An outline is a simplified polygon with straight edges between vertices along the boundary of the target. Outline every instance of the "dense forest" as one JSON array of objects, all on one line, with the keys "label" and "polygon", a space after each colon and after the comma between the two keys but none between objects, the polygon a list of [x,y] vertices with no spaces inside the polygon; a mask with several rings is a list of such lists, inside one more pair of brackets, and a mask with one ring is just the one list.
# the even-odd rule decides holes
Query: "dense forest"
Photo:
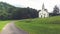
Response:
[{"label": "dense forest", "polygon": [[36,9],[31,8],[27,7],[27,8],[16,7],[6,3],[2,2],[0,2],[0,20],[4,20],[13,19],[23,19],[30,18],[34,18],[38,17],[38,13]]}]

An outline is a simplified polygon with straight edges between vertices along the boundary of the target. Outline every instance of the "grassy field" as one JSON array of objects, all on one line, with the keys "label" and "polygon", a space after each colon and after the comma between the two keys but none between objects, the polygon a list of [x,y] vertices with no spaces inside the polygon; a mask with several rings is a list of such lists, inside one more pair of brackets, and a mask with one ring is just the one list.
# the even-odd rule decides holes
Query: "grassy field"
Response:
[{"label": "grassy field", "polygon": [[11,22],[10,21],[6,20],[8,21],[0,21],[0,33],[2,29],[7,23]]},{"label": "grassy field", "polygon": [[22,20],[16,22],[15,24],[17,27],[22,29],[28,32],[30,33],[28,34],[60,34],[60,16],[55,16],[55,17],[43,18],[30,19]]}]

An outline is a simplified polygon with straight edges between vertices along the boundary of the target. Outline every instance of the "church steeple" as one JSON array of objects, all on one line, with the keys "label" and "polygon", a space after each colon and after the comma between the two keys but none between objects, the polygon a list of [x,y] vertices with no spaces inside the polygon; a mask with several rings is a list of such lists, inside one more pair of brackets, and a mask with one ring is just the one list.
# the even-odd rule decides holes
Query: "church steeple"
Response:
[{"label": "church steeple", "polygon": [[42,10],[45,9],[44,3],[43,2],[42,9]]},{"label": "church steeple", "polygon": [[46,10],[43,2],[42,7],[42,9],[39,13],[39,17],[42,18],[49,17],[49,12],[48,14],[47,8]]}]

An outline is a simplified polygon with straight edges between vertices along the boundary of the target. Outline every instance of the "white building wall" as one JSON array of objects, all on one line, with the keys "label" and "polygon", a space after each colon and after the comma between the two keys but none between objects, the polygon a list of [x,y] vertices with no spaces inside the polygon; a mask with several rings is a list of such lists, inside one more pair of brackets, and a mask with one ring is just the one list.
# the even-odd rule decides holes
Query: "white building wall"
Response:
[{"label": "white building wall", "polygon": [[39,18],[42,18],[49,17],[49,13],[47,11],[43,11],[43,10],[39,12]]}]

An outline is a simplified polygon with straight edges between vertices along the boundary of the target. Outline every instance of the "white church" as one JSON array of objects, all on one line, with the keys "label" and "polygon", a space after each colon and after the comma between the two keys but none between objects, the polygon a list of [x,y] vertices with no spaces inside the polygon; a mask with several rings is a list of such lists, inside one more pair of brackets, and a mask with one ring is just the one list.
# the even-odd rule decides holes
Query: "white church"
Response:
[{"label": "white church", "polygon": [[44,3],[42,6],[42,10],[40,11],[39,12],[39,18],[44,18],[49,17],[49,13],[47,9],[45,9]]}]

